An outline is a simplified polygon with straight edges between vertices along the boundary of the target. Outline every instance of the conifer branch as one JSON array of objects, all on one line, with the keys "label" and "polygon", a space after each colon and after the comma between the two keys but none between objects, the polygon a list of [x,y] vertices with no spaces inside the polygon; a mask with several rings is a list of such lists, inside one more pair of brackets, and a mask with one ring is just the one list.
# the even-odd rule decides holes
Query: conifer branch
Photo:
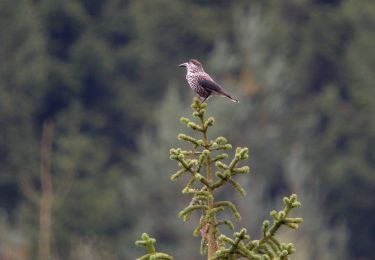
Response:
[{"label": "conifer branch", "polygon": [[229,220],[222,220],[216,223],[216,225],[217,227],[221,225],[226,225],[229,229],[234,230],[234,226],[232,222]]},{"label": "conifer branch", "polygon": [[236,219],[238,220],[242,219],[241,218],[240,214],[233,203],[229,201],[219,201],[221,202],[217,202],[213,205],[216,207],[225,206],[223,207],[228,207],[231,211]]},{"label": "conifer branch", "polygon": [[208,206],[204,205],[189,205],[183,210],[179,212],[179,216],[181,217],[186,221],[188,220],[193,210],[195,210],[199,209],[203,211],[204,212],[209,210]]},{"label": "conifer branch", "polygon": [[154,238],[148,237],[150,236],[146,233],[143,233],[141,237],[141,240],[136,241],[135,244],[138,246],[143,246],[146,248],[147,254],[136,259],[139,260],[171,260],[175,259],[173,257],[168,255],[168,254],[156,252],[155,246],[153,245],[157,242],[156,241]]},{"label": "conifer branch", "polygon": [[[301,218],[292,218],[288,217],[290,210],[302,206],[294,193],[289,197],[284,197],[283,201],[285,205],[284,209],[278,212],[272,210],[270,214],[274,220],[271,226],[268,220],[263,221],[262,230],[263,237],[259,240],[252,240],[244,244],[243,242],[250,239],[246,234],[246,229],[242,229],[241,232],[233,234],[235,238],[234,240],[222,235],[218,238],[223,245],[217,252],[212,259],[216,260],[223,259],[231,259],[230,257],[242,256],[248,259],[289,259],[289,256],[295,252],[294,244],[290,243],[287,244],[281,243],[274,237],[276,233],[283,224],[294,229],[298,228],[298,225],[304,220]],[[225,247],[226,243],[230,247]]]},{"label": "conifer branch", "polygon": [[[293,245],[289,244],[283,249],[283,247],[274,237],[279,228],[283,225],[288,226],[293,229],[298,229],[299,224],[303,222],[303,218],[287,218],[288,214],[289,214],[291,209],[301,207],[301,203],[297,199],[297,194],[293,194],[289,197],[284,197],[283,201],[285,205],[284,209],[278,212],[274,211],[274,210],[269,213],[274,219],[273,223],[271,227],[269,227],[269,221],[264,221],[262,227],[263,234],[263,238],[259,242],[259,246],[270,242],[276,244],[280,250],[286,250],[290,254],[294,252]],[[284,256],[285,252],[282,251]]]}]

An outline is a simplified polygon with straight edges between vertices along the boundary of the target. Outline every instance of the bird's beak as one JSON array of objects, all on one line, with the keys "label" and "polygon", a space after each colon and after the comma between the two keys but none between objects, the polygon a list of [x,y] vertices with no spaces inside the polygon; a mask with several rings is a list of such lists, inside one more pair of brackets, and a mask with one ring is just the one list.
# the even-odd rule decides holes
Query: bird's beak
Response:
[{"label": "bird's beak", "polygon": [[179,65],[177,66],[179,67],[187,67],[187,63],[183,63]]}]

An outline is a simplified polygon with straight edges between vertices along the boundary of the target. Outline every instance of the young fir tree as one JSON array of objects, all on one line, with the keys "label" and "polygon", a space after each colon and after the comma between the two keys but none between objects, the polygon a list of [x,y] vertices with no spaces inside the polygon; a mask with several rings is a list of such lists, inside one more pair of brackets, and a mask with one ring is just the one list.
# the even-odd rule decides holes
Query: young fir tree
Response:
[{"label": "young fir tree", "polygon": [[[190,203],[178,215],[185,221],[189,220],[192,214],[197,211],[200,215],[200,221],[194,231],[194,236],[201,236],[201,242],[200,253],[203,255],[207,254],[207,259],[216,260],[226,259],[230,260],[237,259],[290,259],[290,255],[295,251],[293,243],[281,243],[275,236],[282,224],[296,230],[303,219],[289,216],[291,209],[302,206],[295,194],[283,199],[285,206],[281,211],[270,211],[273,221],[265,220],[262,225],[262,237],[258,239],[251,239],[245,227],[234,233],[233,238],[228,237],[221,232],[221,228],[225,226],[234,231],[234,225],[230,219],[220,219],[219,212],[229,210],[233,215],[234,219],[239,220],[241,217],[235,205],[229,201],[221,201],[216,199],[217,192],[225,185],[230,185],[243,197],[247,194],[242,186],[235,179],[236,175],[249,173],[249,166],[240,166],[240,163],[248,158],[248,148],[237,147],[234,156],[229,162],[224,161],[230,156],[225,151],[233,149],[224,137],[220,136],[213,140],[208,138],[208,130],[214,123],[214,117],[205,117],[207,103],[200,103],[196,97],[192,105],[193,117],[198,118],[197,122],[184,117],[179,120],[200,135],[198,137],[182,134],[178,134],[178,139],[193,145],[192,149],[186,150],[180,148],[170,149],[170,158],[178,162],[179,170],[171,176],[171,180],[175,181],[183,175],[189,175],[189,181],[181,192],[192,197]],[[146,247],[147,253],[138,260],[174,259],[169,254],[157,252],[154,245],[156,240],[144,233],[139,241],[136,241],[136,245]]]}]

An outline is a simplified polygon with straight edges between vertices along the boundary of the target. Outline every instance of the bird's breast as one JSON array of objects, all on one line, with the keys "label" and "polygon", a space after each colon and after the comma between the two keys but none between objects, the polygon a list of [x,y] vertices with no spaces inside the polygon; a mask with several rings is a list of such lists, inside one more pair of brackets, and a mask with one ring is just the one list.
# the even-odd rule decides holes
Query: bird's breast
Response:
[{"label": "bird's breast", "polygon": [[187,81],[190,86],[194,86],[198,85],[198,77],[195,75],[190,73],[189,72],[186,76]]}]

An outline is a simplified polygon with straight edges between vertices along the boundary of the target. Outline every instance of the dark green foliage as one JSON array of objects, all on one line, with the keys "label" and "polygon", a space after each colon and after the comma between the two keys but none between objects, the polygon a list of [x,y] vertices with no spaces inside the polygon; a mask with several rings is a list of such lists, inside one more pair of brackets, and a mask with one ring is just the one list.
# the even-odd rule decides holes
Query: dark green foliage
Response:
[{"label": "dark green foliage", "polygon": [[[285,139],[290,140],[291,125],[296,125],[295,131],[301,131],[300,141],[309,149],[307,153],[315,177],[320,178],[320,186],[327,194],[325,205],[332,222],[345,217],[352,235],[349,245],[356,258],[374,259],[373,251],[363,252],[370,247],[367,241],[374,241],[374,225],[369,223],[367,216],[374,214],[374,202],[371,195],[374,190],[375,183],[373,178],[374,166],[373,154],[374,132],[373,114],[375,101],[375,95],[373,86],[374,76],[368,71],[375,63],[373,48],[368,46],[368,42],[374,42],[375,36],[373,29],[375,9],[374,3],[363,1],[359,6],[356,1],[348,0],[336,5],[322,5],[312,1],[277,3],[271,8],[274,13],[266,15],[274,23],[284,23],[276,29],[269,31],[270,42],[283,41],[276,48],[287,56],[287,74],[294,87],[284,92],[288,100],[293,101],[289,107],[293,120],[288,122]],[[358,239],[357,235],[363,238]]]}]

